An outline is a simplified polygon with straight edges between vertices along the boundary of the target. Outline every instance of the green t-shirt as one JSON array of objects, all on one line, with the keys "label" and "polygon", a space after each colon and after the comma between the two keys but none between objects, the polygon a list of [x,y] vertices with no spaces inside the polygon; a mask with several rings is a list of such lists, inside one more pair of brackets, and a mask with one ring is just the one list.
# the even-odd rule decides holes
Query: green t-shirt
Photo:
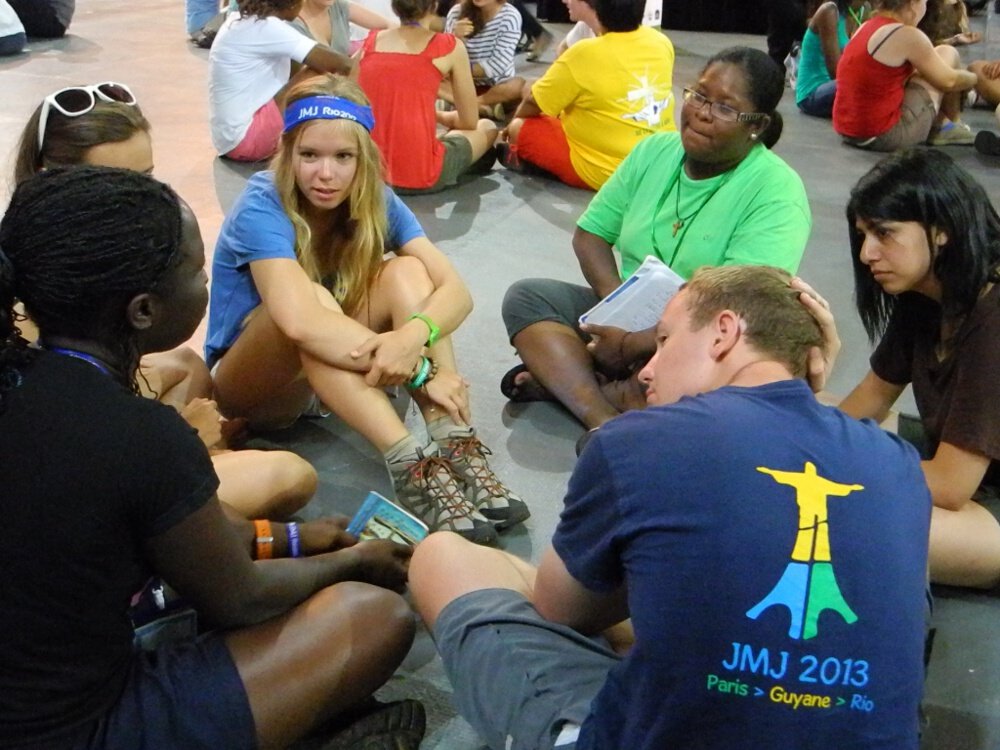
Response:
[{"label": "green t-shirt", "polygon": [[[642,140],[598,192],[578,222],[578,226],[612,244],[621,255],[621,278],[628,278],[648,255],[655,255],[685,279],[701,266],[746,265],[772,265],[794,273],[798,268],[811,228],[811,215],[803,183],[795,171],[763,145],[757,145],[735,169],[713,178],[695,181],[687,177],[681,167],[684,155],[679,132],[653,134]],[[684,223],[674,232],[679,216]]]}]

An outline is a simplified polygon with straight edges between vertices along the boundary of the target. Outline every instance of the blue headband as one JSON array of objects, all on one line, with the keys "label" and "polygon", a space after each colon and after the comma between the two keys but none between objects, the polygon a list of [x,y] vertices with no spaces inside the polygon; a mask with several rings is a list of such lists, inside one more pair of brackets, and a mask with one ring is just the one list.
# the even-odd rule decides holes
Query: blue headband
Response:
[{"label": "blue headband", "polygon": [[325,95],[308,97],[294,101],[287,105],[284,115],[284,133],[303,122],[318,119],[344,119],[356,122],[361,125],[370,133],[374,126],[374,118],[370,107],[353,102],[344,98]]}]

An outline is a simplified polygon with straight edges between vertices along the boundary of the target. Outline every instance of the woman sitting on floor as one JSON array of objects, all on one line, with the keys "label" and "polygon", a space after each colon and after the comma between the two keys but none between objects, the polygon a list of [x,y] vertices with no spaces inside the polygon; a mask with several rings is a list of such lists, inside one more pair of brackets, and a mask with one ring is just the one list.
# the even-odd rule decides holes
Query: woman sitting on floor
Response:
[{"label": "woman sitting on floor", "polygon": [[837,71],[838,90],[833,109],[833,128],[849,145],[876,151],[889,151],[926,142],[932,145],[972,144],[975,136],[968,125],[959,121],[961,93],[976,85],[976,74],[964,70],[957,50],[947,45],[934,46],[926,35],[916,27],[925,10],[925,0],[874,0],[874,17],[865,22],[845,47]]},{"label": "woman sitting on floor", "polygon": [[871,370],[839,407],[852,416],[882,421],[908,384],[912,386],[919,415],[926,477],[934,502],[930,539],[930,580],[949,585],[994,588],[1000,581],[1000,411],[1000,345],[1000,218],[984,189],[946,154],[932,149],[911,149],[884,159],[853,188],[847,210],[858,310],[868,335],[877,346],[871,358]]},{"label": "woman sitting on floor", "polygon": [[644,0],[595,0],[595,9],[601,34],[595,39],[583,40],[558,58],[540,79],[528,86],[498,148],[504,166],[517,170],[527,163],[573,187],[596,190],[602,186],[639,141],[653,133],[675,130],[673,88],[674,45],[662,32],[643,26]]},{"label": "woman sitting on floor", "polygon": [[[497,136],[497,127],[490,119],[479,119],[476,95],[466,48],[451,34],[434,33],[429,27],[437,0],[393,0],[393,9],[403,24],[398,28],[371,33],[364,42],[359,63],[358,81],[371,103],[375,121],[372,137],[382,153],[387,171],[387,181],[398,193],[409,194],[433,192],[455,185],[458,178],[490,151]],[[448,81],[455,103],[455,111],[435,112],[435,101],[440,85]],[[438,139],[438,121],[450,130]],[[489,156],[481,166],[487,170],[493,165]]]},{"label": "woman sitting on floor", "polygon": [[[46,171],[18,185],[0,225],[0,513],[14,540],[0,551],[0,588],[4,593],[4,627],[0,633],[0,725],[5,746],[40,748],[237,748],[284,747],[330,718],[357,707],[391,676],[413,642],[413,618],[408,606],[393,590],[404,589],[410,549],[387,541],[361,542],[339,533],[325,552],[306,559],[251,559],[252,540],[243,540],[226,520],[216,496],[217,481],[203,445],[173,410],[136,394],[139,356],[187,341],[204,315],[207,298],[204,251],[195,216],[168,187],[143,174],[94,166]],[[135,650],[127,611],[131,597],[151,575],[160,576],[197,609],[203,621],[218,630],[147,652]],[[14,304],[19,299],[39,327],[41,348],[31,347],[19,334]],[[405,702],[416,719],[400,735],[400,747],[417,748],[422,730],[418,706]]]},{"label": "woman sitting on floor", "polygon": [[[525,279],[513,285],[504,297],[503,314],[508,334],[523,362],[506,374],[500,387],[511,401],[558,400],[588,428],[595,428],[629,408],[641,408],[645,403],[633,372],[650,357],[656,346],[652,330],[631,334],[615,328],[589,327],[581,330],[577,319],[631,275],[647,256],[654,255],[685,279],[702,265],[767,264],[795,272],[810,232],[811,215],[801,178],[770,150],[783,128],[776,108],[784,89],[783,72],[765,53],[742,46],[722,51],[709,60],[693,86],[685,90],[680,133],[660,133],[643,138],[594,198],[577,224],[573,244],[587,287],[547,279]],[[614,248],[622,255],[621,271],[616,266]]]},{"label": "woman sitting on floor", "polygon": [[831,118],[837,86],[836,73],[842,50],[863,21],[868,8],[867,0],[831,0],[821,4],[809,21],[801,45],[795,89],[796,104],[803,113],[816,117]]},{"label": "woman sitting on floor", "polygon": [[387,29],[397,25],[395,21],[387,18],[352,0],[304,0],[298,15],[291,23],[292,26],[316,41],[343,55],[352,55],[350,32],[350,23],[368,29]]},{"label": "woman sitting on floor", "polygon": [[[230,13],[215,39],[209,57],[209,95],[211,135],[213,144],[219,154],[238,161],[259,161],[269,159],[275,152],[281,132],[284,95],[291,83],[319,72],[348,73],[352,64],[345,55],[335,52],[292,28],[286,23],[297,18],[303,0],[239,0],[239,13]],[[302,63],[303,68],[291,79],[292,61]]]},{"label": "woman sitting on floor", "polygon": [[[487,461],[488,452],[471,426],[467,383],[457,370],[450,336],[472,309],[468,290],[446,257],[426,237],[414,216],[381,180],[379,152],[370,136],[374,118],[360,89],[347,79],[319,77],[301,83],[290,92],[281,147],[271,171],[255,174],[223,224],[214,255],[206,361],[214,368],[217,399],[224,414],[248,418],[251,424],[286,425],[298,418],[316,397],[376,447],[387,461],[399,501],[432,527],[452,529],[477,542],[494,542],[495,533],[527,518],[528,507],[496,478]],[[383,387],[407,385],[427,424],[429,440],[418,440],[400,420]]]},{"label": "woman sitting on floor", "polygon": [[[295,513],[311,499],[317,486],[317,473],[307,461],[289,451],[221,450],[223,423],[212,398],[213,383],[205,362],[187,346],[168,351],[147,354],[141,359],[139,384],[142,394],[173,407],[197,430],[212,453],[213,466],[220,479],[219,499],[247,518],[283,519]],[[45,98],[29,119],[20,138],[15,163],[14,183],[20,183],[45,169],[82,165],[117,167],[149,174],[154,170],[150,127],[129,87],[109,82],[95,85],[65,88]]]},{"label": "woman sitting on floor", "polygon": [[[514,58],[521,33],[521,19],[516,9],[503,0],[463,0],[449,9],[445,23],[445,30],[464,42],[467,49],[477,93],[480,113],[499,121],[506,119],[505,111],[520,101],[525,80],[515,74]],[[447,82],[443,82],[439,94],[447,102],[454,102],[454,94]]]}]

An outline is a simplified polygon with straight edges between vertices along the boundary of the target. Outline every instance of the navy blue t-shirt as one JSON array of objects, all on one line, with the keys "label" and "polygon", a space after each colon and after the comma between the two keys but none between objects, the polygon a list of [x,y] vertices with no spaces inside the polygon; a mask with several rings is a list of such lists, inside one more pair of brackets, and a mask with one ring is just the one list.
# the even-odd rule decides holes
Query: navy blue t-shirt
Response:
[{"label": "navy blue t-shirt", "polygon": [[626,658],[612,670],[581,730],[578,749],[765,748],[769,750],[917,748],[918,706],[922,690],[928,532],[931,502],[915,449],[869,422],[859,422],[817,402],[803,381],[794,380],[753,388],[728,387],[671,405],[629,413],[602,427],[585,451],[571,479],[564,511],[552,543],[572,576],[589,589],[604,593],[626,582],[636,644]]}]

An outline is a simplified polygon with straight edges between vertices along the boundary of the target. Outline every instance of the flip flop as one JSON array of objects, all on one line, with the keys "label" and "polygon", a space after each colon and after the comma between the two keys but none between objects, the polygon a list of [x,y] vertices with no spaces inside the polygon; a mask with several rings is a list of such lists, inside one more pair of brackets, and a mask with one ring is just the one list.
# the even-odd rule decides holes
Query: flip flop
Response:
[{"label": "flip flop", "polygon": [[[501,380],[500,389],[503,395],[511,401],[517,403],[524,403],[540,401],[556,401],[555,397],[546,389],[538,383],[530,373],[527,367],[522,363],[513,367],[505,373]],[[517,378],[523,373],[528,373],[530,377],[518,383]]]}]

